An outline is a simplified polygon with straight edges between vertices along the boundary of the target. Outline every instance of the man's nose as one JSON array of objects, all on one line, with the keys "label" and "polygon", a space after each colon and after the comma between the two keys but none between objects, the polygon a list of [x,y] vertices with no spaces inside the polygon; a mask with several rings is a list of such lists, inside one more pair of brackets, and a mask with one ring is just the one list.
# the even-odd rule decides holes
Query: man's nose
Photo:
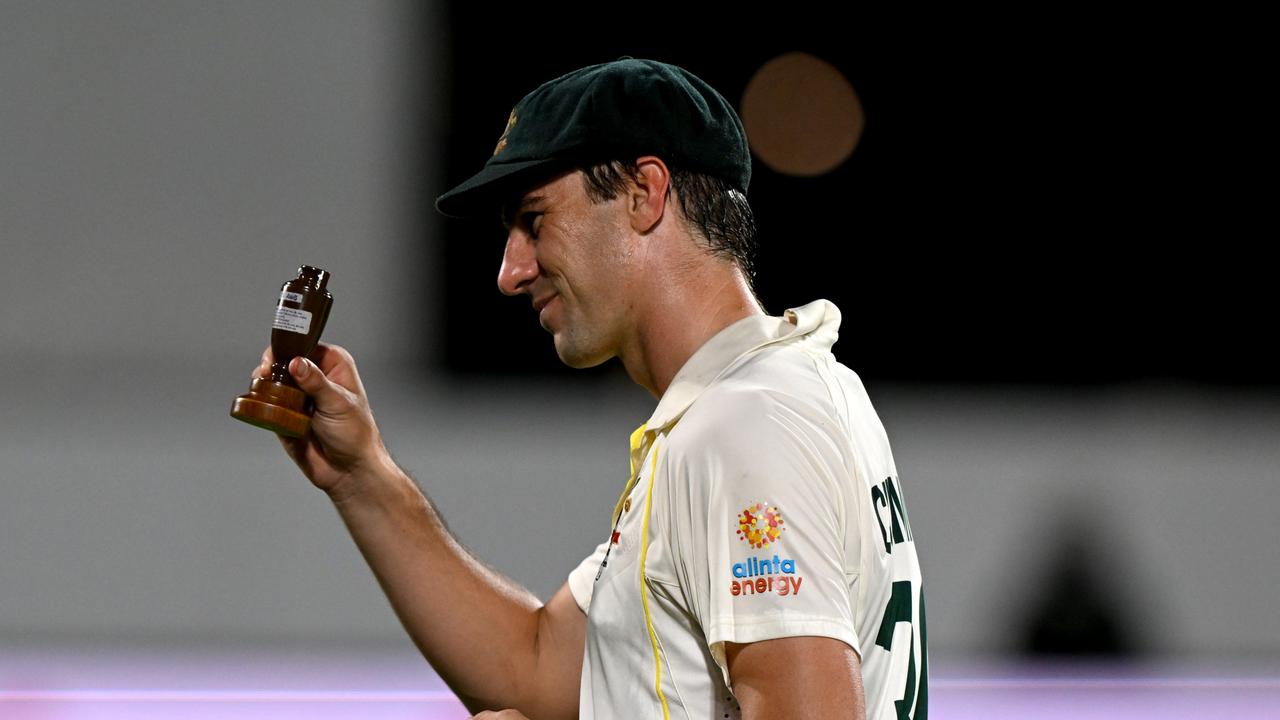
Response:
[{"label": "man's nose", "polygon": [[517,229],[512,229],[509,233],[498,278],[498,286],[505,295],[515,295],[525,292],[527,286],[537,277],[539,270],[535,254],[529,238]]}]

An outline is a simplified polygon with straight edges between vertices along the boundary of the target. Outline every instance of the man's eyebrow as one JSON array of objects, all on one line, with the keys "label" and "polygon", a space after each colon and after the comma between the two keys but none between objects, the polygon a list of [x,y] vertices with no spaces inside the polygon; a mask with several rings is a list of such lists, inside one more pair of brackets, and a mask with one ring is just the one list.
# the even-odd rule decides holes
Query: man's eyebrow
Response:
[{"label": "man's eyebrow", "polygon": [[509,229],[514,223],[516,218],[528,207],[545,201],[545,196],[539,195],[526,195],[514,207],[509,203],[503,205],[500,211],[501,219],[504,227]]}]

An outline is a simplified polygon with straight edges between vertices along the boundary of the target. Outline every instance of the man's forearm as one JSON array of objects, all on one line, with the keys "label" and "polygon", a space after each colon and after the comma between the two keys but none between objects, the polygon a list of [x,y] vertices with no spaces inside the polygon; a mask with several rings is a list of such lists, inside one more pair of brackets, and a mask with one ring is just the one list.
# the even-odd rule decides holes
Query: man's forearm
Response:
[{"label": "man's forearm", "polygon": [[483,565],[454,539],[431,504],[412,480],[387,456],[350,486],[358,489],[334,498],[333,502],[399,618],[420,651],[473,713],[482,709],[527,706],[526,688],[534,687],[531,676],[537,665],[536,640],[542,603],[528,591]]},{"label": "man's forearm", "polygon": [[[473,711],[516,707],[537,718],[576,717],[586,620],[566,586],[544,605],[524,589],[478,562],[448,532],[436,511],[410,478],[391,459],[382,442],[352,356],[342,347],[320,344],[311,358],[295,357],[288,368],[296,383],[314,400],[316,410],[307,436],[281,439],[282,446],[312,483],[330,496],[409,635],[445,681]],[[269,347],[253,375],[261,377],[270,369],[273,357]]]}]

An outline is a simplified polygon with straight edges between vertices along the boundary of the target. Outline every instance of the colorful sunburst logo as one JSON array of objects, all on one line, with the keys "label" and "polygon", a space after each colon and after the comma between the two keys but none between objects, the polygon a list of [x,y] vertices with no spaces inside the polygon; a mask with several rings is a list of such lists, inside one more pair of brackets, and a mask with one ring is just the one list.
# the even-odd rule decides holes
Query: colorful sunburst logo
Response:
[{"label": "colorful sunburst logo", "polygon": [[746,541],[750,545],[758,549],[763,549],[778,541],[784,529],[784,521],[779,510],[764,503],[757,503],[742,511],[738,516],[738,522],[739,528],[736,532],[740,540]]}]

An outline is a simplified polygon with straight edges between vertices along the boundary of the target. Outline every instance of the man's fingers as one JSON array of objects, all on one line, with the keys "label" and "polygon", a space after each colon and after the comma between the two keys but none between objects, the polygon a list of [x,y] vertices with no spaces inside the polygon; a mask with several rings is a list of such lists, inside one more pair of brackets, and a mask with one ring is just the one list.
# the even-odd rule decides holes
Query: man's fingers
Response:
[{"label": "man's fingers", "polygon": [[324,374],[330,381],[358,396],[364,396],[364,391],[356,367],[354,359],[346,349],[337,345],[331,345],[320,343],[308,357]]},{"label": "man's fingers", "polygon": [[327,378],[325,374],[315,363],[304,357],[296,357],[290,362],[289,369],[291,375],[300,388],[314,399],[318,409],[332,412],[337,410],[342,404],[349,404],[349,397],[343,388]]},{"label": "man's fingers", "polygon": [[261,356],[259,365],[251,372],[251,379],[255,379],[267,376],[269,374],[271,365],[273,360],[272,353],[269,345]]},{"label": "man's fingers", "polygon": [[313,362],[304,357],[299,356],[294,358],[290,363],[288,367],[290,373],[301,389],[314,396],[321,394],[326,390],[328,383],[323,371]]},{"label": "man's fingers", "polygon": [[341,346],[322,343],[318,343],[308,357],[327,375],[332,375],[334,369],[342,365],[354,369],[354,360],[348,351]]},{"label": "man's fingers", "polygon": [[[316,398],[320,407],[335,408],[331,401],[348,399],[346,393],[353,393],[358,396],[363,394],[353,360],[348,352],[341,346],[318,344],[309,358],[297,357],[290,361],[288,371],[301,389]],[[261,355],[260,364],[251,372],[251,379],[263,378],[270,375],[274,359],[270,346]]]}]

